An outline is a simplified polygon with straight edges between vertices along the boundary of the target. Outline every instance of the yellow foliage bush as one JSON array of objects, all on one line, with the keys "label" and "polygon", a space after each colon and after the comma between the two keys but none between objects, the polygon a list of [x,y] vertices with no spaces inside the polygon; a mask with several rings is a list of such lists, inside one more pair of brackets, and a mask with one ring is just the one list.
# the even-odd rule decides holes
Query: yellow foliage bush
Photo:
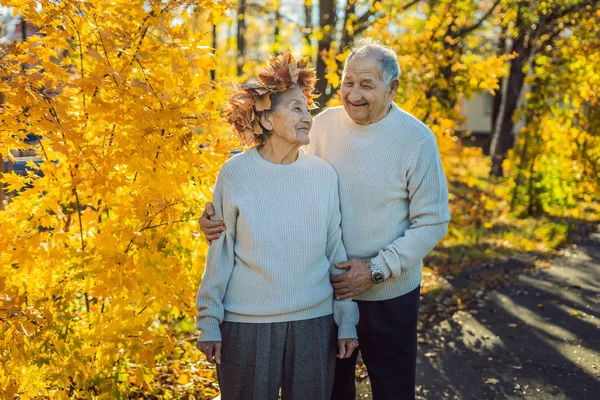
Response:
[{"label": "yellow foliage bush", "polygon": [[[209,1],[90,0],[86,2],[8,1],[29,22],[40,29],[40,34],[6,49],[1,57],[1,90],[7,97],[1,117],[0,154],[6,158],[14,149],[35,149],[42,162],[31,167],[26,179],[5,173],[1,180],[18,193],[0,214],[0,398],[120,398],[132,393],[156,394],[162,363],[177,371],[198,361],[198,354],[185,339],[185,331],[193,331],[194,298],[202,273],[205,243],[194,236],[196,221],[210,193],[216,174],[235,144],[228,139],[218,110],[228,95],[227,85],[212,86],[209,71],[217,66],[202,30],[191,31],[185,22],[191,6],[210,13],[214,20],[223,17],[224,3]],[[34,134],[40,139],[38,144],[26,144],[25,137]],[[189,372],[181,371],[179,384],[185,384]]]}]

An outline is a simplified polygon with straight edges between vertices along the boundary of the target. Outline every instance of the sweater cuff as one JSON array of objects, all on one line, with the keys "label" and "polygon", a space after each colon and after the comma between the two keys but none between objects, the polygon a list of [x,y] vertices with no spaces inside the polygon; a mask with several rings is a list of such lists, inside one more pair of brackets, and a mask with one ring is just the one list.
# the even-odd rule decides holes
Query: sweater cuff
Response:
[{"label": "sweater cuff", "polygon": [[350,338],[356,339],[358,338],[356,329],[356,325],[351,323],[343,323],[338,326],[338,339],[352,339]]},{"label": "sweater cuff", "polygon": [[384,279],[388,279],[392,276],[392,272],[389,266],[387,265],[383,256],[383,251],[380,251],[378,255],[372,259],[371,260],[370,262],[382,272],[384,276]]},{"label": "sweater cuff", "polygon": [[198,341],[220,341],[222,340],[219,323],[217,319],[211,317],[207,317],[197,322],[197,328],[201,331],[199,336]]}]

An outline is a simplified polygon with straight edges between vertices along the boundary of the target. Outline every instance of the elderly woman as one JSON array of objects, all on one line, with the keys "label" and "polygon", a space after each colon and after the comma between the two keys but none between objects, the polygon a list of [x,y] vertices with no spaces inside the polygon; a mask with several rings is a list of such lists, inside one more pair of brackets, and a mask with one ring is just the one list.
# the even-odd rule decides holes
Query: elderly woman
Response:
[{"label": "elderly woman", "polygon": [[256,146],[228,160],[220,171],[213,194],[216,218],[225,221],[226,232],[212,244],[208,254],[205,275],[197,294],[197,327],[201,331],[197,345],[210,361],[216,362],[223,399],[277,399],[280,388],[283,399],[330,399],[333,381],[337,338],[338,357],[347,359],[358,345],[356,333],[358,310],[354,301],[334,301],[329,275],[338,273],[334,264],[348,260],[341,235],[337,176],[333,168],[317,157],[305,153],[300,147],[309,143],[308,134],[312,124],[310,112],[315,76],[302,60],[296,61],[289,52],[272,58],[255,83],[243,86],[228,102],[228,120],[243,141]]}]

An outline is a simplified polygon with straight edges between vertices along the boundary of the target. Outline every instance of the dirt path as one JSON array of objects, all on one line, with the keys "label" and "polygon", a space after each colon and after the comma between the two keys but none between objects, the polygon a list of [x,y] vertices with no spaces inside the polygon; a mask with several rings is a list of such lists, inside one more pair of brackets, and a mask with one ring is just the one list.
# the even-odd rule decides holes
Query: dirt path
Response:
[{"label": "dirt path", "polygon": [[[527,255],[491,266],[484,266],[466,275],[449,280],[449,287],[436,295],[423,296],[420,329],[417,386],[418,399],[582,399],[600,399],[600,231],[598,227],[580,235],[556,257],[547,261],[535,260],[535,256]],[[359,383],[359,398],[367,399],[371,398],[367,378]]]}]

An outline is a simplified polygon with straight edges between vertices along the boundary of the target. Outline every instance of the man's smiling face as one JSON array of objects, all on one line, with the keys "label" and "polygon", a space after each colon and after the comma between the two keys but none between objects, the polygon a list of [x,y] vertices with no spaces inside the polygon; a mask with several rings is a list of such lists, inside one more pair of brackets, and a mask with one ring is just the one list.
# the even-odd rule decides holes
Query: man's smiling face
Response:
[{"label": "man's smiling face", "polygon": [[382,79],[379,63],[375,55],[371,53],[356,55],[348,61],[345,69],[340,92],[342,103],[348,115],[358,124],[364,125],[379,121],[386,115],[390,107],[390,103],[394,98],[396,90],[391,90],[394,84],[386,86]]}]

